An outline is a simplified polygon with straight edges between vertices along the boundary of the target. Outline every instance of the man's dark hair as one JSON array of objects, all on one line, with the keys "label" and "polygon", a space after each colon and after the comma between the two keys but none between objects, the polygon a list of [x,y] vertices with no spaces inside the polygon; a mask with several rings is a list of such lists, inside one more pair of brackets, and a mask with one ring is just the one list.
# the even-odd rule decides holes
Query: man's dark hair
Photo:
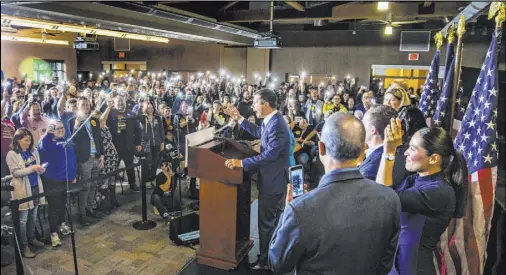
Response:
[{"label": "man's dark hair", "polygon": [[375,127],[378,131],[381,139],[384,139],[384,132],[386,127],[390,124],[391,118],[397,117],[397,112],[392,107],[385,105],[375,105],[370,108],[366,113],[369,117],[371,125]]},{"label": "man's dark hair", "polygon": [[277,107],[277,97],[276,93],[272,90],[270,89],[264,88],[255,92],[255,95],[259,95],[260,99],[262,104],[266,102],[268,103],[271,108],[276,109]]},{"label": "man's dark hair", "polygon": [[362,152],[365,142],[365,129],[361,121],[351,115],[340,112],[338,112],[327,118],[322,130],[321,140],[325,144],[326,154],[330,156],[330,157],[339,161],[345,161],[354,160],[358,158]]}]

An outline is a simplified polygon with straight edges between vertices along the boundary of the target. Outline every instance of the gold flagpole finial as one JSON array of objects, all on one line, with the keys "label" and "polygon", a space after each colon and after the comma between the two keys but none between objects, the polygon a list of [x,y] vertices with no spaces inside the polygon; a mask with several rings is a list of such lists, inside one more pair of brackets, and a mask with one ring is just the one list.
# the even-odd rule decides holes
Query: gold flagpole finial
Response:
[{"label": "gold flagpole finial", "polygon": [[440,30],[438,33],[437,32],[434,38],[435,38],[435,43],[438,51],[440,49],[443,43],[443,40],[442,33]]},{"label": "gold flagpole finial", "polygon": [[503,2],[498,2],[500,3],[495,2],[492,4],[497,4],[498,8],[496,18],[496,28],[498,29],[502,27],[502,25],[506,18],[506,11],[505,13],[506,8],[506,4]]},{"label": "gold flagpole finial", "polygon": [[454,42],[456,33],[455,26],[455,24],[452,24],[449,28],[447,34],[447,40],[449,44],[452,44]]},{"label": "gold flagpole finial", "polygon": [[466,17],[462,14],[459,20],[458,28],[457,29],[457,33],[458,37],[462,38],[465,32]]},{"label": "gold flagpole finial", "polygon": [[489,20],[493,18],[497,13],[498,12],[502,9],[504,9],[505,4],[502,2],[492,2],[489,9],[488,18]]}]

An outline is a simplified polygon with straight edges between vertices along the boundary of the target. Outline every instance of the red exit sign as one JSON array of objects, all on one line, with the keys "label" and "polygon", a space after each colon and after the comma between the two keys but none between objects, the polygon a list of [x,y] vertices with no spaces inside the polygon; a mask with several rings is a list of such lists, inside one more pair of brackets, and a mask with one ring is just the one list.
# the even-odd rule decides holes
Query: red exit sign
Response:
[{"label": "red exit sign", "polygon": [[410,53],[408,57],[408,60],[413,61],[418,61],[419,59],[419,53]]}]

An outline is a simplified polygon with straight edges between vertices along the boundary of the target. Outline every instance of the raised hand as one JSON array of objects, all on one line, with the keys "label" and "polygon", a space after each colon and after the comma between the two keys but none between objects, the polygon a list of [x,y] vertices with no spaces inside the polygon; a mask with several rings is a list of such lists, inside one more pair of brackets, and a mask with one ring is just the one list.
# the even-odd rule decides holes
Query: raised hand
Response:
[{"label": "raised hand", "polygon": [[232,118],[232,119],[237,121],[241,119],[242,117],[239,112],[237,108],[233,106],[230,106],[224,109],[224,113]]},{"label": "raised hand", "polygon": [[386,154],[395,154],[396,152],[397,147],[401,146],[402,144],[403,131],[402,129],[401,120],[398,118],[392,118],[390,124],[385,128],[384,137],[385,135],[384,144],[384,149]]}]

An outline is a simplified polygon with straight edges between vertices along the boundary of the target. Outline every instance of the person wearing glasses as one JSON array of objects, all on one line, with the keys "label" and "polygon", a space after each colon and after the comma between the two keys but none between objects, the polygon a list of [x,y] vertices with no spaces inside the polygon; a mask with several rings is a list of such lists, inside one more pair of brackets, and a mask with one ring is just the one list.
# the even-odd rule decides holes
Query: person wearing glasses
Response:
[{"label": "person wearing glasses", "polygon": [[65,152],[65,126],[61,121],[57,121],[50,124],[46,133],[42,138],[38,146],[42,164],[47,162],[46,171],[42,177],[44,189],[48,194],[46,196],[48,203],[48,216],[51,233],[51,241],[53,248],[62,245],[58,233],[65,235],[70,234],[70,229],[65,222],[65,216],[66,210],[65,206],[66,200],[66,188],[67,180],[75,184],[76,178],[76,172],[77,168],[76,157],[72,143],[67,146],[67,152]]},{"label": "person wearing glasses", "polygon": [[[39,164],[41,164],[38,150],[34,149],[34,140],[30,131],[25,128],[20,128],[15,132],[10,146],[10,150],[6,157],[7,164],[12,176],[11,186],[15,188],[11,193],[12,200],[18,200],[45,192],[39,175],[45,172],[45,168]],[[19,205],[19,238],[21,254],[26,258],[33,258],[37,255],[30,249],[29,244],[36,247],[43,247],[45,244],[39,241],[35,238],[35,222],[37,215],[37,209],[40,204],[46,204],[45,197],[34,199]]]}]

